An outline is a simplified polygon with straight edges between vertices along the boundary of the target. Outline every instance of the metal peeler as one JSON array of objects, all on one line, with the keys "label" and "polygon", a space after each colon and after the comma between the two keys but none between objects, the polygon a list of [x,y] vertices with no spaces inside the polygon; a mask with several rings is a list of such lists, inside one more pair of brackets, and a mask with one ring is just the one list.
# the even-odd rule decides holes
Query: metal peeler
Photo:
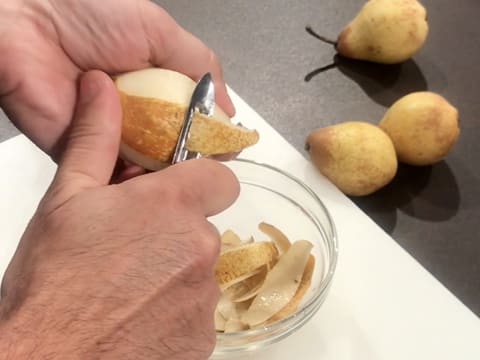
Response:
[{"label": "metal peeler", "polygon": [[212,116],[214,111],[215,103],[215,94],[213,81],[210,73],[207,73],[199,80],[192,94],[192,96],[184,118],[184,122],[181,129],[172,160],[172,165],[188,159],[202,157],[199,153],[190,152],[186,149],[186,145],[193,117],[196,111],[207,116]]}]

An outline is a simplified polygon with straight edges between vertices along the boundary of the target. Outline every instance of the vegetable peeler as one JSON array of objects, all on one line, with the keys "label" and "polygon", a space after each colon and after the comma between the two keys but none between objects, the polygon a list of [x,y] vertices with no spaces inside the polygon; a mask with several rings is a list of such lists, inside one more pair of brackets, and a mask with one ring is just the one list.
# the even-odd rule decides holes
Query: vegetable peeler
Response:
[{"label": "vegetable peeler", "polygon": [[213,81],[210,73],[206,73],[197,83],[192,94],[189,105],[185,113],[184,121],[178,138],[172,160],[172,165],[188,159],[201,157],[201,153],[189,152],[186,148],[186,146],[193,117],[196,111],[209,117],[213,115],[215,104],[215,93]]}]

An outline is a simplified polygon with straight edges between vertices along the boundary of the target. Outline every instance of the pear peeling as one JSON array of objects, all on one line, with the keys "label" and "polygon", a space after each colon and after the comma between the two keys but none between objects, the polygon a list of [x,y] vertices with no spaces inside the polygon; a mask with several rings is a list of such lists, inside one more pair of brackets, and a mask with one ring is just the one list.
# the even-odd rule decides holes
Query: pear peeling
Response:
[{"label": "pear peeling", "polygon": [[[235,287],[236,285],[245,281],[250,281],[247,279],[249,279],[261,273],[263,268],[259,268],[254,270],[236,278],[230,281],[219,285],[221,291],[225,291]],[[265,266],[268,271],[269,267],[270,266],[266,265]]]},{"label": "pear peeling", "polygon": [[[313,245],[309,241],[303,240],[296,241],[292,244],[285,234],[272,225],[263,222],[258,225],[259,229],[268,236],[270,240],[255,242],[245,245],[245,241],[237,241],[241,238],[231,230],[224,232],[221,237],[222,246],[229,245],[228,249],[220,255],[216,269],[216,277],[222,293],[215,312],[215,326],[217,331],[226,333],[246,330],[264,325],[281,319],[289,315],[294,311],[309,288],[314,269],[315,261],[311,252]],[[255,241],[252,236],[249,241]],[[272,247],[276,250],[271,252]]]},{"label": "pear peeling", "polygon": [[236,318],[232,318],[225,322],[224,333],[243,331],[241,330],[247,330],[248,328],[248,326],[243,323],[240,319]]},{"label": "pear peeling", "polygon": [[222,235],[221,248],[221,252],[223,252],[231,248],[233,248],[240,245],[241,244],[241,240],[239,236],[232,231],[231,230],[227,230]]},{"label": "pear peeling", "polygon": [[246,313],[243,315],[242,320],[251,327],[262,323],[266,321],[289,303],[294,296],[299,286],[312,246],[309,241],[301,240],[294,243],[290,248],[279,260],[277,264],[267,276],[261,289]]},{"label": "pear peeling", "polygon": [[274,244],[267,242],[257,242],[240,246],[226,251],[222,253],[217,262],[215,270],[215,275],[220,286],[232,281],[239,277],[252,273],[265,265],[271,266],[276,260],[278,256],[278,251]]},{"label": "pear peeling", "polygon": [[225,290],[225,292],[233,302],[243,302],[252,298],[258,293],[265,280],[266,277],[269,270],[268,266],[263,266],[261,270],[255,273],[251,276],[231,286]]},{"label": "pear peeling", "polygon": [[264,222],[262,222],[258,226],[261,231],[270,237],[277,247],[280,253],[285,253],[290,248],[291,244],[288,238],[278,229],[272,225]]}]

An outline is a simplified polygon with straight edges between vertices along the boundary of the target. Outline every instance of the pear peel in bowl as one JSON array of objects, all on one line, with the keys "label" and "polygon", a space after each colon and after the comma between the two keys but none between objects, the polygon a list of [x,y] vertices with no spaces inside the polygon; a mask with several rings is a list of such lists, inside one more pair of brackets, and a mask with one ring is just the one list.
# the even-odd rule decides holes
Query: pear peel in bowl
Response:
[{"label": "pear peel in bowl", "polygon": [[[229,248],[220,255],[216,268],[216,277],[222,293],[215,312],[215,326],[217,331],[226,333],[252,329],[282,319],[294,312],[309,287],[315,264],[315,259],[310,253],[313,246],[308,240],[298,240],[293,243],[278,229],[272,225],[262,222],[258,228],[270,237],[270,241],[255,242],[244,245],[232,230],[225,231],[221,238],[222,244],[226,243],[232,246],[232,238],[237,245]],[[230,280],[227,284],[224,279]]]},{"label": "pear peel in bowl", "polygon": [[[278,236],[272,232],[268,234],[258,225],[264,222],[278,226],[282,233],[289,239],[288,243],[303,239],[307,240],[313,245],[296,293],[287,305],[265,322],[251,328],[242,328],[232,332],[230,327],[239,323],[235,320],[229,323],[225,331],[217,331],[215,348],[210,360],[224,360],[236,358],[247,358],[250,353],[260,357],[271,352],[266,349],[274,346],[301,329],[313,318],[328,298],[336,269],[339,250],[335,225],[328,210],[312,189],[290,174],[273,166],[244,159],[235,159],[224,164],[232,170],[239,180],[241,189],[239,198],[226,211],[208,218],[222,234],[228,229],[234,230],[239,236],[242,243],[253,240],[257,242],[274,242],[271,236]],[[236,306],[237,318],[241,319],[245,310],[243,306],[248,307],[254,302],[252,298]],[[285,253],[278,248],[278,259]],[[269,268],[271,273],[279,260]]]},{"label": "pear peel in bowl", "polygon": [[240,277],[250,274],[265,265],[269,266],[273,265],[278,256],[278,251],[273,243],[269,242],[255,242],[255,243],[244,245],[227,250],[221,254],[217,262],[215,270],[215,275],[218,283],[222,288],[227,283],[231,282]]},{"label": "pear peel in bowl", "polygon": [[[120,150],[120,156],[124,159],[150,170],[157,170],[169,165],[184,119],[184,115],[196,84],[192,79],[178,72],[157,68],[150,68],[119,75],[115,77],[115,83],[120,99],[122,110],[122,134]],[[186,146],[187,150],[205,155],[219,155],[239,152],[245,148],[256,143],[259,138],[258,132],[231,123],[230,118],[216,105],[212,118],[195,112]]]}]

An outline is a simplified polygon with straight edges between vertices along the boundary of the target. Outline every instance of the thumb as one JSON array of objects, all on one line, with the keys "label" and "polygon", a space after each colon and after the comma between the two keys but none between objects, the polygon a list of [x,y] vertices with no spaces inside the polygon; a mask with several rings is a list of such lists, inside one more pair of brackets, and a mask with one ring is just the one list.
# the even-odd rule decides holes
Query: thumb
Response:
[{"label": "thumb", "polygon": [[118,94],[112,81],[106,74],[100,71],[91,71],[84,74],[81,79],[79,89],[79,97],[76,112],[72,122],[66,148],[60,161],[55,182],[62,184],[62,189],[69,188],[70,196],[84,189],[108,184],[113,172],[118,155],[121,130],[121,109]]}]

